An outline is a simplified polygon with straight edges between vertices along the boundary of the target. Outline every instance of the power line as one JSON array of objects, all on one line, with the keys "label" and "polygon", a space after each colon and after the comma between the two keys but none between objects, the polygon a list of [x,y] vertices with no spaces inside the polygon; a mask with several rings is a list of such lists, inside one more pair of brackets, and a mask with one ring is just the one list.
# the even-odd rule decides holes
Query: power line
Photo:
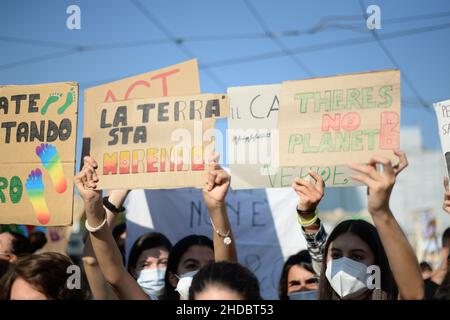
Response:
[{"label": "power line", "polygon": [[[426,110],[430,110],[428,107],[428,103],[424,100],[420,94],[404,69],[400,65],[393,55],[384,43],[375,29],[371,29],[371,34],[385,54],[389,59],[394,66],[402,71],[402,76],[403,78],[419,101],[420,101],[422,105]],[[365,7],[363,0],[359,0],[360,7],[365,21],[368,17],[366,12]]]},{"label": "power line", "polygon": [[[307,74],[312,77],[314,75],[312,71],[296,56],[292,54],[290,50],[276,37],[269,37],[272,42],[288,57]],[[260,26],[264,31],[268,35],[272,34],[269,27],[253,5],[250,0],[244,0],[244,2],[251,13]]]},{"label": "power line", "polygon": [[[173,35],[155,16],[150,13],[151,12],[137,0],[132,0],[132,2],[139,11],[151,22],[170,40],[178,47],[180,51],[184,53],[188,58],[194,58],[195,56],[184,44],[183,42],[177,41],[178,38]],[[214,74],[211,70],[205,70],[209,77],[222,89],[226,90],[227,86],[220,80],[218,76]]]},{"label": "power line", "polygon": [[[341,23],[335,22],[341,20],[357,20],[359,23],[361,19],[360,15],[355,15],[353,16],[331,16],[322,18],[317,25],[311,29],[313,33],[326,31],[325,30],[330,27],[341,29],[347,29],[349,30],[367,33],[368,31],[364,23],[362,27],[358,25],[346,25]],[[393,18],[387,18],[383,19],[383,25],[395,24],[414,21],[415,22],[422,20],[426,20],[446,17],[450,17],[450,12],[441,12],[437,13],[425,14],[408,16]],[[332,28],[327,30],[333,30]]]},{"label": "power line", "polygon": [[0,40],[6,42],[18,43],[23,44],[28,44],[46,47],[62,49],[72,49],[74,48],[73,44],[62,43],[58,42],[42,40],[38,40],[23,38],[13,37],[4,35],[0,35]]},{"label": "power line", "polygon": [[[90,46],[77,45],[67,50],[30,58],[2,65],[0,65],[1,70],[52,59],[82,52],[105,49],[120,48],[124,44],[131,46],[138,46],[162,43],[174,43],[173,36],[172,39],[163,39],[135,41],[121,43]],[[208,69],[217,67],[234,65],[238,64],[275,58],[286,55],[277,51],[253,55],[216,61],[200,65],[200,69],[204,70],[208,73]],[[371,42],[372,38],[362,37],[340,41],[336,41],[303,47],[294,48],[289,50],[292,55],[307,52],[311,52],[348,46],[364,43]],[[449,28],[450,23],[442,24],[413,29],[399,31],[383,34],[385,40],[422,33],[441,30]],[[56,47],[66,47],[67,44],[61,43],[19,38],[4,36],[0,36],[0,41],[11,41],[23,43],[32,42],[32,44]],[[439,17],[450,16],[449,12],[430,14],[396,18],[389,20],[393,23],[405,21],[409,19],[429,19]],[[274,36],[285,35],[297,36],[309,32],[315,32],[314,27],[307,29],[310,31],[286,31],[273,33]],[[341,20],[345,19],[354,19],[354,16],[332,16],[327,19]],[[214,36],[201,36],[196,40],[201,41],[213,40]],[[179,38],[175,38],[175,43],[180,45],[184,42]],[[256,36],[253,34],[238,35],[238,36],[247,37]],[[224,35],[230,40],[234,35]],[[216,82],[220,82],[222,87],[225,87],[220,80],[216,78]],[[267,37],[267,34],[257,34],[261,37]],[[211,78],[215,75],[208,74]],[[386,24],[387,19],[382,22]],[[322,17],[321,21],[326,19]],[[340,26],[335,23],[334,26]]]},{"label": "power line", "polygon": [[0,70],[4,70],[16,67],[39,62],[50,60],[67,56],[78,53],[79,52],[73,51],[63,50],[65,51],[60,51],[48,54],[38,56],[30,58],[15,62],[3,64],[4,65],[0,65]]},{"label": "power line", "polygon": [[[219,67],[235,65],[258,61],[266,60],[283,56],[285,54],[278,51],[273,52],[273,51],[255,55],[251,55],[235,58],[219,60],[208,63],[203,63],[199,65],[200,69],[205,70]],[[308,52],[312,52],[349,46],[372,42],[374,38],[370,37],[360,37],[349,39],[329,42],[313,45],[301,47],[297,47],[289,50],[292,54],[296,54]],[[0,65],[0,70],[9,69],[15,67],[39,62],[78,53],[84,52],[87,50],[66,50],[40,56],[30,58],[2,65]],[[403,30],[384,34],[382,39],[386,40],[423,33],[436,31],[450,28],[450,23],[446,23],[444,24],[436,25],[413,29]]]},{"label": "power line", "polygon": [[[327,49],[333,49],[341,47],[350,46],[365,43],[373,42],[373,38],[369,35],[364,37],[360,37],[323,43],[307,46],[289,49],[292,54],[296,54],[319,51]],[[278,51],[272,51],[270,52],[245,56],[237,58],[225,59],[211,62],[203,65],[204,68],[213,68],[233,65],[276,58],[283,56],[285,54]],[[407,36],[423,33],[446,29],[450,28],[450,23],[445,23],[445,24],[405,30],[383,34],[383,40],[392,39]]]},{"label": "power line", "polygon": [[[344,29],[367,33],[367,28],[358,26],[340,23],[335,21],[350,20],[361,20],[361,15],[341,15],[337,16],[326,16],[320,19],[318,23],[311,27],[306,29],[294,29],[278,31],[258,33],[230,34],[183,36],[178,37],[174,40],[178,43],[212,41],[246,40],[253,39],[280,38],[285,37],[294,37],[321,32],[337,31],[339,29]],[[91,51],[143,46],[173,43],[173,40],[165,38],[159,39],[140,40],[92,45],[76,45],[52,41],[13,37],[5,35],[0,35],[0,41],[25,44],[45,47],[58,48],[81,51]],[[405,22],[424,20],[446,17],[450,16],[450,12],[408,16],[388,19],[383,19],[383,24],[393,24]]]}]

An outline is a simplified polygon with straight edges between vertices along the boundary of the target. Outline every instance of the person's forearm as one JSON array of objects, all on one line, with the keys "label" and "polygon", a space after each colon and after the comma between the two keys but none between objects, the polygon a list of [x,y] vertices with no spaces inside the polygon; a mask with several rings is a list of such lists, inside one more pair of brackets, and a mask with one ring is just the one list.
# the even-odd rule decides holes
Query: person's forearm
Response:
[{"label": "person's forearm", "polygon": [[441,285],[444,280],[447,273],[447,269],[441,266],[432,274],[431,279],[432,281],[438,285]]},{"label": "person's forearm", "polygon": [[390,210],[376,214],[372,214],[373,220],[379,234],[381,241],[386,253],[393,275],[398,287],[400,298],[408,300],[423,299],[424,295],[424,286],[418,262],[414,252],[406,237],[400,227],[395,218]]},{"label": "person's forearm", "polygon": [[[91,257],[95,259],[95,255],[90,238],[91,237],[87,237],[83,252],[83,257]],[[111,230],[115,223],[116,217],[116,215],[114,214],[106,208],[104,208],[107,216],[107,223],[109,230]]]},{"label": "person's forearm", "polygon": [[122,207],[128,195],[130,190],[129,190],[113,189],[115,190],[110,190],[108,197],[109,202],[116,206],[117,208]]},{"label": "person's forearm", "polygon": [[[109,228],[106,226],[94,233],[90,233],[90,237],[93,249],[99,265],[107,281],[113,286],[119,283],[121,274],[125,271],[121,255]],[[101,201],[97,201],[96,203],[86,203],[86,214],[89,224],[93,227],[100,225],[105,217],[106,213]]]},{"label": "person's forearm", "polygon": [[[83,252],[83,256],[82,260],[88,282],[92,292],[94,299],[99,300],[109,299],[113,299],[116,297],[110,286],[107,282],[100,269],[92,244],[90,237],[87,237]],[[117,216],[105,208],[107,216],[107,223],[109,231],[113,227]]]},{"label": "person's forearm", "polygon": [[[92,244],[100,269],[108,283],[112,285],[119,298],[124,299],[148,299],[148,297],[129,273],[125,269],[120,251],[115,241],[109,228],[105,226],[99,230],[90,234]],[[95,203],[91,203],[89,202],[85,205],[88,222],[92,227],[96,227],[102,223],[105,216],[105,211],[101,199]]]},{"label": "person's forearm", "polygon": [[[228,217],[225,203],[217,206],[207,208],[209,212],[213,225],[213,237],[215,257],[216,262],[222,261],[226,261],[237,262],[237,253],[235,239],[234,239],[230,223]],[[232,240],[229,245],[225,244],[223,235],[228,235]],[[216,231],[217,229],[222,236],[219,236]]]},{"label": "person's forearm", "polygon": [[93,248],[96,255],[99,266],[107,282],[112,285],[120,299],[148,299],[148,297],[133,278],[125,269],[120,252],[115,242],[109,229],[107,228],[103,228],[95,232],[90,234]]},{"label": "person's forearm", "polygon": [[[95,300],[113,300],[118,299],[111,287],[107,282],[102,273],[98,265],[96,258],[89,255],[85,255],[82,259],[84,269],[89,285],[92,295]],[[89,239],[86,243],[90,248],[93,252],[92,246]]]}]

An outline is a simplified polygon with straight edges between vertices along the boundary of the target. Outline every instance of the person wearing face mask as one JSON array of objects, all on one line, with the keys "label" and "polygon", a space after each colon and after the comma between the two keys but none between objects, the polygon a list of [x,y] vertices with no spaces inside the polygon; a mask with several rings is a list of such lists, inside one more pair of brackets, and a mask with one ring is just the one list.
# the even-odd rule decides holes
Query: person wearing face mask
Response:
[{"label": "person wearing face mask", "polygon": [[[112,286],[120,299],[138,299],[145,300],[152,299],[130,274],[126,270],[121,260],[121,254],[112,236],[111,231],[107,228],[108,218],[102,203],[101,191],[97,190],[98,177],[96,172],[97,164],[91,157],[87,156],[83,158],[84,164],[82,169],[75,177],[74,182],[84,202],[87,217],[86,228],[90,233],[90,238],[98,265],[107,283]],[[199,246],[190,246],[188,251],[184,253],[185,259],[180,260],[181,266],[177,266],[176,271],[169,274],[170,260],[170,253],[166,275],[166,281],[170,282],[172,289],[164,292],[162,298],[166,298],[167,292],[179,299],[189,275],[185,273],[199,269],[211,261],[237,261],[236,247],[228,217],[225,202],[225,198],[230,185],[230,175],[218,165],[218,154],[210,159],[205,179],[205,185],[203,189],[203,197],[210,217],[213,230],[213,245],[206,249]],[[143,275],[143,279],[148,276],[153,279],[154,275]],[[147,282],[142,279],[141,283]]]},{"label": "person wearing face mask", "polygon": [[194,270],[196,271],[187,272],[178,276],[177,275],[178,281],[175,290],[179,295],[180,300],[188,300],[189,298],[189,292],[194,276],[200,271],[198,270]]},{"label": "person wearing face mask", "polygon": [[[319,262],[318,255],[322,254],[321,260],[319,288],[319,300],[340,299],[353,300],[368,299],[373,300],[380,299],[384,300],[393,299],[424,299],[423,283],[418,262],[411,247],[389,208],[389,198],[395,183],[396,177],[408,164],[405,154],[397,149],[395,153],[399,158],[399,164],[393,167],[389,160],[383,157],[374,156],[367,165],[353,164],[349,166],[356,172],[351,178],[364,184],[368,187],[368,210],[371,215],[374,225],[362,220],[349,220],[339,223],[328,237],[318,217],[316,208],[324,194],[324,182],[320,175],[310,173],[315,182],[298,179],[294,180],[293,187],[300,199],[297,209],[298,216],[302,231],[307,241],[307,246],[313,259]],[[369,276],[373,275],[373,266],[379,270],[380,281],[374,283]],[[377,164],[382,166],[382,171],[377,171]]]},{"label": "person wearing face mask", "polygon": [[176,243],[170,252],[167,266],[167,270],[165,278],[165,291],[162,297],[163,300],[179,300],[177,299],[187,300],[189,296],[189,289],[192,279],[199,269],[214,260],[214,244],[209,237],[201,235],[189,235]]},{"label": "person wearing face mask", "polygon": [[156,297],[159,298],[164,292],[164,280],[169,253],[172,248],[172,244],[163,234],[156,232],[150,232],[142,235],[135,241],[130,251],[128,262],[128,272],[135,278],[142,289],[152,298]]},{"label": "person wearing face mask", "polygon": [[285,263],[282,270],[279,285],[279,300],[317,300],[318,296],[318,278],[312,266],[311,256],[307,250],[303,250],[289,257]]}]

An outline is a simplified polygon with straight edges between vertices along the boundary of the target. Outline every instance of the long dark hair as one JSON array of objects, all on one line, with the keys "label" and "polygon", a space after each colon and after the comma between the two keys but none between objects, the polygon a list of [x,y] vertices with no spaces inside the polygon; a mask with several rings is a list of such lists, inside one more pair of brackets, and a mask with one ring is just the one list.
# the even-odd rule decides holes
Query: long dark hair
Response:
[{"label": "long dark hair", "polygon": [[211,262],[200,270],[193,278],[189,293],[190,300],[195,300],[195,296],[201,292],[210,285],[226,288],[241,295],[244,300],[262,300],[260,293],[259,282],[255,275],[245,267],[237,263],[223,261],[221,262]]},{"label": "long dark hair", "polygon": [[327,254],[331,243],[342,234],[350,233],[358,237],[368,245],[374,254],[375,260],[374,264],[380,268],[381,276],[381,289],[374,289],[367,299],[376,300],[397,300],[398,290],[393,277],[385,251],[383,247],[378,233],[375,227],[371,224],[363,220],[347,220],[338,224],[331,233],[328,238],[324,249],[319,286],[319,300],[336,300],[340,297],[334,292],[325,275],[327,266]]},{"label": "long dark hair", "polygon": [[302,267],[311,273],[316,274],[312,266],[312,262],[310,254],[307,250],[303,250],[289,257],[285,263],[283,267],[279,283],[278,292],[280,300],[290,300],[287,294],[288,288],[287,283],[288,273],[292,266],[297,265]]},{"label": "long dark hair", "polygon": [[166,236],[161,233],[157,232],[149,232],[140,236],[134,243],[130,251],[128,263],[128,267],[127,268],[129,273],[134,277],[136,277],[135,272],[137,262],[142,252],[146,250],[158,247],[162,247],[166,249],[170,252],[172,245],[170,241]]},{"label": "long dark hair", "polygon": [[169,277],[170,273],[175,274],[177,273],[178,266],[183,255],[191,247],[195,245],[201,246],[208,247],[214,250],[214,246],[213,241],[209,238],[205,236],[201,235],[190,235],[183,238],[176,243],[173,247],[169,254],[168,262],[165,277],[165,286],[164,293],[161,297],[162,300],[179,300],[179,295],[174,289],[169,281]]},{"label": "long dark hair", "polygon": [[12,231],[7,231],[13,238],[11,244],[11,253],[17,256],[34,253],[36,251],[42,248],[47,242],[45,233],[38,231],[30,233],[29,237],[25,237],[25,236],[19,233]]}]

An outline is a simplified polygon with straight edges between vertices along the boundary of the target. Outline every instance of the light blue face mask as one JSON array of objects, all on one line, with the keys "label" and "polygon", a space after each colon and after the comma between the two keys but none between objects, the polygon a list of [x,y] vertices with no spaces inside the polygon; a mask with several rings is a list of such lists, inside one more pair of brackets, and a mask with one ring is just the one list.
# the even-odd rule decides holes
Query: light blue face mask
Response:
[{"label": "light blue face mask", "polygon": [[317,300],[318,296],[318,291],[316,290],[309,290],[307,291],[299,291],[293,292],[288,294],[289,300]]},{"label": "light blue face mask", "polygon": [[164,279],[166,268],[153,268],[149,269],[143,269],[140,273],[137,282],[146,294],[156,296],[161,296],[164,290]]}]

